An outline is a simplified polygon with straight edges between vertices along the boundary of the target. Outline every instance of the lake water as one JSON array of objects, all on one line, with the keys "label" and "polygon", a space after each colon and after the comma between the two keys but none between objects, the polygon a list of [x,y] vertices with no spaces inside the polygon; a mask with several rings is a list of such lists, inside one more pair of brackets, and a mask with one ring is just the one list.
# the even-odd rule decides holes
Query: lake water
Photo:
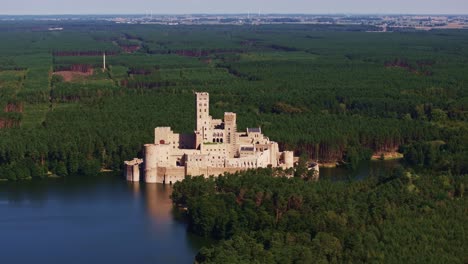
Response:
[{"label": "lake water", "polygon": [[[106,175],[87,178],[73,178],[14,183],[0,182],[0,264],[31,263],[65,263],[69,264],[120,263],[192,263],[197,252],[207,241],[187,233],[184,221],[180,219],[169,197],[172,191],[171,187],[158,184],[128,183],[121,177]],[[377,174],[398,166],[398,161],[372,161],[361,166],[354,173],[343,168],[321,169],[321,179],[330,179],[337,181],[366,178],[368,174]]]},{"label": "lake water", "polygon": [[172,191],[171,187],[157,184],[128,183],[120,177],[110,176],[100,176],[92,178],[76,178],[49,180],[37,182],[7,183],[0,183],[0,263],[75,263],[79,264],[108,263],[192,263],[197,251],[207,242],[187,233],[185,223],[177,218],[169,198]]},{"label": "lake water", "polygon": [[398,160],[387,160],[383,161],[377,160],[373,160],[371,161],[361,163],[355,171],[351,171],[343,167],[329,168],[320,168],[320,179],[329,179],[333,181],[339,181],[360,180],[364,179],[370,175],[374,175],[375,176],[383,174],[395,168],[401,164]]}]

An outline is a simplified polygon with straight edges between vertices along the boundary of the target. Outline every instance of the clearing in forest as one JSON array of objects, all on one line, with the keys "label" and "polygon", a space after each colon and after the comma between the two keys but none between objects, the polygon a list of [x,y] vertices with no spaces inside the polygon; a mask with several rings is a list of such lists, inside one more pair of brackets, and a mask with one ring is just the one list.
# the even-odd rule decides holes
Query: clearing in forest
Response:
[{"label": "clearing in forest", "polygon": [[76,71],[62,71],[54,72],[53,74],[55,75],[62,76],[63,80],[66,82],[70,82],[74,80],[78,79],[82,77],[92,76],[94,72],[94,69],[90,69],[90,70],[86,72]]}]

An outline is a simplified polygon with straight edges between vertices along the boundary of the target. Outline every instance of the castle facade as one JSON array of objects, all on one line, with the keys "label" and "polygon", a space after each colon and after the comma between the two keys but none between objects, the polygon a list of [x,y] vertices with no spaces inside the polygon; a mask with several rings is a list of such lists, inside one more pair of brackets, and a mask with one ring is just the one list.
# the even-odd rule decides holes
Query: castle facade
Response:
[{"label": "castle facade", "polygon": [[249,128],[244,132],[237,132],[236,114],[230,112],[224,113],[224,120],[212,118],[209,113],[209,93],[196,93],[196,130],[190,134],[182,134],[174,133],[170,127],[155,127],[154,143],[144,145],[144,159],[136,159],[125,162],[127,181],[140,181],[140,165],[143,165],[145,181],[149,183],[164,183],[171,184],[184,179],[186,175],[218,176],[226,172],[231,173],[249,169],[272,167],[292,168],[294,164],[294,155],[292,151],[279,152],[278,144],[262,134],[261,128]]}]

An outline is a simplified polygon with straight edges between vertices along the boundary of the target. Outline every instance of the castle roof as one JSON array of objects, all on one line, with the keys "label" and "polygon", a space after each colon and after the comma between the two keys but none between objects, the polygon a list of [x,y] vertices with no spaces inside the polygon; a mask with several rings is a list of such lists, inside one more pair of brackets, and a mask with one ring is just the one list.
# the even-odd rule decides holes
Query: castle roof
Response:
[{"label": "castle roof", "polygon": [[259,128],[247,128],[247,132],[250,133],[261,133],[261,129]]}]

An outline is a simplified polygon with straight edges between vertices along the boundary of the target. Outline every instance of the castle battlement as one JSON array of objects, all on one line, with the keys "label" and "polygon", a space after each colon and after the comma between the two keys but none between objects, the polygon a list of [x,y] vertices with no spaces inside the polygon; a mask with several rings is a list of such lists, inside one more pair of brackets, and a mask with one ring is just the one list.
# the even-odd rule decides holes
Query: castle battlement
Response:
[{"label": "castle battlement", "polygon": [[175,134],[170,127],[156,127],[154,134],[154,143],[144,145],[144,160],[136,160],[125,163],[127,167],[126,171],[127,181],[139,181],[139,177],[134,177],[137,169],[143,162],[145,181],[151,183],[172,183],[183,180],[186,175],[218,176],[226,172],[231,173],[243,170],[259,168],[274,167],[291,168],[294,164],[294,156],[292,151],[279,152],[278,144],[262,134],[261,128],[249,128],[244,132],[237,132],[237,113],[228,112],[224,113],[224,119],[213,119],[209,112],[209,93],[201,92],[196,94],[196,128],[193,134]]}]

